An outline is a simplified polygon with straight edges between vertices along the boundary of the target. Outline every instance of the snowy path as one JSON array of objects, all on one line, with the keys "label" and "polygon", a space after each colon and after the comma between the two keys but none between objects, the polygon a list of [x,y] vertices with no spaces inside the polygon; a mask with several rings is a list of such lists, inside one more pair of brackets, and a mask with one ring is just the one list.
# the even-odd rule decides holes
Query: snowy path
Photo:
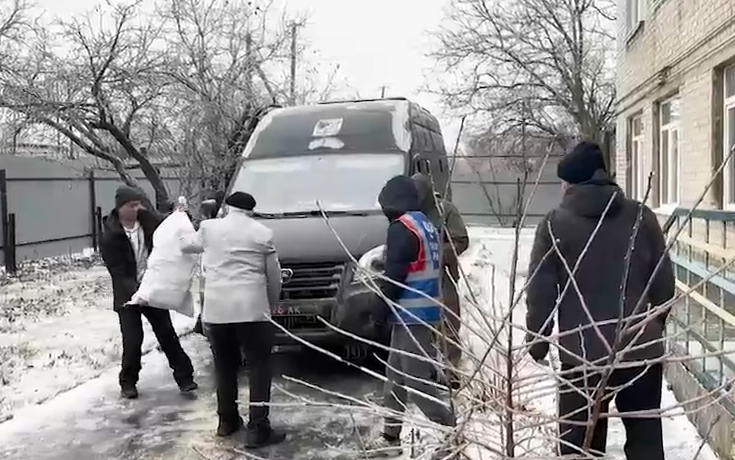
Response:
[{"label": "snowy path", "polygon": [[[64,308],[72,313],[57,317],[23,322],[23,327],[5,332],[0,327],[0,346],[13,340],[53,352],[73,349],[77,358],[34,373],[34,367],[11,374],[25,376],[0,389],[4,398],[17,401],[16,408],[24,401],[34,402],[34,388],[51,395],[66,385],[74,386],[87,377],[102,375],[40,405],[17,410],[13,420],[0,424],[0,459],[39,460],[66,458],[81,460],[143,459],[150,460],[226,460],[247,458],[234,451],[242,442],[242,436],[223,442],[213,437],[216,420],[209,348],[201,336],[188,336],[182,342],[194,362],[200,387],[198,399],[184,400],[177,392],[164,357],[157,350],[146,356],[139,386],[141,397],[138,401],[122,401],[118,398],[117,375],[118,334],[116,318],[109,309],[104,288],[93,288],[105,277],[92,269],[87,278],[72,282],[88,287],[83,296],[99,291],[97,300],[73,296]],[[360,441],[378,429],[379,419],[373,414],[343,408],[325,407],[323,403],[346,404],[344,400],[278,377],[275,383],[273,418],[273,423],[287,428],[290,438],[288,442],[258,454],[261,459],[355,459]],[[491,267],[496,266],[496,303],[507,302],[507,276],[512,248],[512,234],[504,230],[472,229],[473,244],[462,265],[485,306],[490,303],[488,287]],[[381,384],[363,374],[335,364],[328,358],[311,355],[279,356],[279,375],[290,375],[354,398],[374,400]],[[701,441],[686,417],[675,412],[663,418],[668,460],[693,460]],[[622,459],[624,436],[620,420],[612,419],[607,449],[611,459]],[[554,414],[554,397],[531,398],[529,407],[538,413]],[[86,354],[102,353],[99,367],[86,370],[80,358]],[[525,268],[532,235],[531,231],[524,235],[519,268]],[[715,454],[706,446],[697,460],[716,460]],[[664,388],[664,406],[676,405],[671,393]],[[518,307],[514,316],[514,322],[523,323],[524,310]],[[489,442],[497,442],[498,435],[483,431]],[[465,452],[472,458],[487,460],[493,457]],[[525,363],[532,373],[542,372],[535,364]],[[39,283],[32,290],[25,285],[26,292],[48,289]],[[304,400],[318,401],[322,406],[306,405]],[[243,376],[241,390],[247,391],[246,380]],[[69,295],[67,287],[57,297]],[[64,365],[69,368],[68,376],[63,373]],[[470,339],[473,350],[478,344]],[[77,307],[86,313],[78,315]]]},{"label": "snowy path", "polygon": [[[12,280],[0,289],[0,421],[12,417],[16,410],[30,404],[38,404],[99,375],[117,363],[120,353],[119,326],[117,316],[112,310],[111,283],[106,269],[88,258],[70,261],[58,261],[46,262],[50,267],[37,268],[20,280]],[[177,330],[180,334],[192,328],[193,320],[173,312],[172,317]],[[145,335],[144,350],[151,350],[156,344],[148,323],[144,321]]]},{"label": "snowy path", "polygon": [[[142,397],[135,401],[119,400],[115,369],[92,381],[58,397],[44,405],[20,411],[13,420],[0,425],[0,458],[23,460],[73,459],[78,460],[116,459],[177,460],[206,460],[197,450],[209,458],[219,460],[245,458],[231,449],[239,449],[244,441],[241,435],[227,441],[215,440],[213,435],[216,421],[210,352],[205,340],[199,336],[190,336],[181,342],[194,361],[200,386],[197,399],[187,400],[179,394],[163,356],[157,351],[145,357],[139,388]],[[286,393],[297,393],[300,397],[322,402],[336,401],[319,391],[307,389],[299,384],[279,378],[274,383],[274,403],[288,406],[272,408],[272,422],[287,429],[289,442],[256,453],[262,458],[287,460],[351,459],[360,442],[355,432],[355,424],[363,437],[370,431],[374,418],[368,414],[325,407],[306,407]],[[357,372],[337,366],[326,358],[299,355],[298,359],[279,355],[279,372],[306,380],[322,387],[358,398],[369,396],[378,388],[377,383]],[[246,378],[241,376],[243,397],[247,395]],[[340,446],[338,451],[327,446]]]}]

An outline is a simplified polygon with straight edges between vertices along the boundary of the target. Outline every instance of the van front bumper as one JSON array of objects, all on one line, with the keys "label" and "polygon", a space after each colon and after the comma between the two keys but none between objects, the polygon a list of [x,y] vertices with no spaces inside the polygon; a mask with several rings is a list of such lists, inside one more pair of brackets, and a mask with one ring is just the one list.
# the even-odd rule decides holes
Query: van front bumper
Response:
[{"label": "van front bumper", "polygon": [[[367,287],[358,283],[353,283],[345,288],[339,298],[300,300],[291,300],[279,302],[278,306],[272,309],[272,319],[282,326],[276,333],[276,346],[283,349],[298,345],[304,345],[302,341],[321,347],[344,346],[360,340],[355,337],[379,342],[383,334],[375,325],[375,318],[380,299]],[[283,327],[289,332],[284,332]]]}]

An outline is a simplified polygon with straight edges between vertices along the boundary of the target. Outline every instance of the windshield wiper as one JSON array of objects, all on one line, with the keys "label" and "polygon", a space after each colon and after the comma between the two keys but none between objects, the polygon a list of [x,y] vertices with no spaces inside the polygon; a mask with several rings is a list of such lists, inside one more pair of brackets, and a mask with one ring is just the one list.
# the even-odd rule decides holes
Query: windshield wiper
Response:
[{"label": "windshield wiper", "polygon": [[285,214],[279,213],[270,213],[260,212],[254,211],[253,213],[252,211],[252,216],[256,218],[269,219],[274,219],[280,217],[281,217]]},{"label": "windshield wiper", "polygon": [[327,216],[368,216],[370,213],[363,211],[339,210],[308,210],[304,211],[298,211],[286,212],[282,213],[282,216],[289,217],[301,217],[322,216],[322,212]]}]

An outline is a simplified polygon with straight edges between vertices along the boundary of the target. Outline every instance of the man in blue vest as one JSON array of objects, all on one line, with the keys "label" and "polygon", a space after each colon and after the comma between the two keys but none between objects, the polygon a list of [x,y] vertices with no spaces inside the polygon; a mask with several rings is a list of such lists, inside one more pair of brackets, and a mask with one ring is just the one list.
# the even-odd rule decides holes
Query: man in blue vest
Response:
[{"label": "man in blue vest", "polygon": [[[433,342],[433,329],[438,330],[442,317],[440,283],[441,275],[439,234],[427,216],[420,211],[418,192],[411,178],[407,176],[396,176],[388,181],[380,193],[379,202],[390,223],[387,233],[384,273],[386,279],[381,281],[381,291],[386,301],[382,320],[391,326],[391,351],[388,358],[383,406],[392,412],[385,420],[382,433],[370,443],[367,450],[371,458],[399,456],[402,451],[400,436],[402,425],[401,415],[407,406],[409,391],[412,400],[431,421],[447,427],[448,434],[456,424],[456,418],[449,403],[443,403],[436,387],[431,382],[432,372],[436,366],[436,352]],[[452,458],[448,442],[435,453],[435,458],[447,459]]]}]

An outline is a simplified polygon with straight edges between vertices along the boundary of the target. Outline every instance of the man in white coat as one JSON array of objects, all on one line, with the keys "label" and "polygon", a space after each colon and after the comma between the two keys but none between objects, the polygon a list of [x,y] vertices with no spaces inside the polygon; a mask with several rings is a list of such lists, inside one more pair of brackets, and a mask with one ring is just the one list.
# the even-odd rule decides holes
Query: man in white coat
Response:
[{"label": "man in white coat", "polygon": [[224,201],[230,210],[224,218],[203,221],[197,233],[184,236],[183,252],[202,253],[202,265],[205,279],[202,321],[211,346],[214,362],[219,422],[217,436],[228,436],[240,430],[244,423],[237,408],[238,390],[237,374],[241,363],[241,348],[248,363],[250,394],[249,421],[247,425],[246,448],[256,448],[282,442],[286,436],[270,426],[268,404],[271,397],[272,365],[272,352],[275,329],[269,320],[271,306],[276,304],[279,298],[281,286],[280,266],[274,245],[272,231],[251,217],[256,201],[249,193],[235,192]]}]

